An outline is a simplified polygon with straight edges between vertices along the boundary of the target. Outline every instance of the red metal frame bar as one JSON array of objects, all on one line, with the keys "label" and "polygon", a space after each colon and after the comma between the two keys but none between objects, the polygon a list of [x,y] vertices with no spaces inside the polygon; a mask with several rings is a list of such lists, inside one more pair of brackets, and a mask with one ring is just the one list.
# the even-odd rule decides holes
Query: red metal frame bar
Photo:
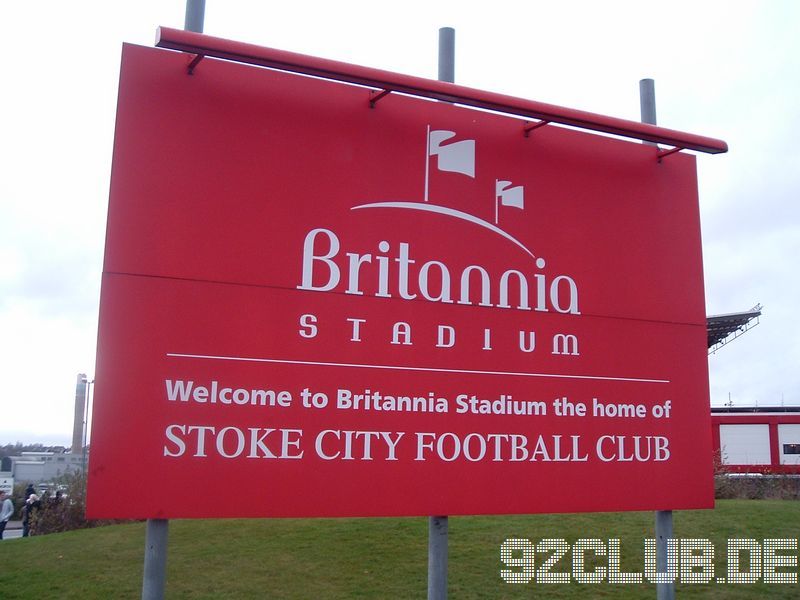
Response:
[{"label": "red metal frame bar", "polygon": [[183,30],[159,27],[155,46],[223,59],[309,75],[459,104],[631,138],[713,154],[726,152],[728,148],[725,141],[646,124],[475,89],[450,83],[411,76],[234,41]]},{"label": "red metal frame bar", "polygon": [[391,93],[391,90],[383,90],[379,92],[377,91],[371,92],[370,101],[370,108],[374,108],[376,103],[385,96]]},{"label": "red metal frame bar", "polygon": [[525,137],[529,137],[529,133],[539,128],[548,125],[549,121],[542,120],[534,124],[524,127],[523,131]]},{"label": "red metal frame bar", "polygon": [[685,148],[680,147],[676,147],[668,150],[660,150],[657,155],[659,160],[662,158],[678,152],[679,152]]},{"label": "red metal frame bar", "polygon": [[187,72],[189,75],[193,74],[194,70],[199,63],[204,59],[204,55],[198,53],[190,62],[187,68]]}]

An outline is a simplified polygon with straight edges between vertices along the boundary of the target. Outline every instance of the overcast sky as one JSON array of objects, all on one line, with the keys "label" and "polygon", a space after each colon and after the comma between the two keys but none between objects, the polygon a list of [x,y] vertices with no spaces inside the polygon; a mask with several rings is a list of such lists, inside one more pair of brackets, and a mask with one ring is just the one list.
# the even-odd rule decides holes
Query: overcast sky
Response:
[{"label": "overcast sky", "polygon": [[[723,139],[731,146],[728,154],[698,157],[708,315],[741,311],[761,302],[765,310],[759,326],[709,358],[712,404],[800,404],[800,320],[795,316],[800,287],[800,145],[796,138],[800,129],[800,3],[793,0],[517,2],[360,2],[207,0],[205,30],[207,34],[435,79],[438,27],[456,27],[456,82],[469,86],[638,121],[638,81],[645,76],[655,78],[659,125]],[[16,441],[70,444],[76,375],[82,371],[93,379],[98,306],[121,43],[128,42],[152,46],[157,26],[183,27],[185,0],[82,2],[45,1],[0,3],[0,60],[3,90],[0,117],[0,278],[0,443]]]}]

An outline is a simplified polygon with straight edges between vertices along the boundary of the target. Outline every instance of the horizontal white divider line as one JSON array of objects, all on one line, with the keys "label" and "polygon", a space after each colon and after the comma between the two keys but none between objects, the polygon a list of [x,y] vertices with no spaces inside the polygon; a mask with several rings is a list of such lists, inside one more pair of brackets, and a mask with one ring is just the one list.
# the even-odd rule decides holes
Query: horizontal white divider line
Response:
[{"label": "horizontal white divider line", "polygon": [[167,353],[166,356],[172,358],[182,358],[229,361],[273,363],[313,366],[340,367],[374,369],[385,369],[405,371],[416,371],[467,374],[550,378],[619,381],[645,383],[669,383],[669,380],[626,377],[622,377],[587,375],[574,375],[496,371],[403,366],[399,365],[383,365],[344,363],[277,359],[245,357],[207,355],[174,353]]}]

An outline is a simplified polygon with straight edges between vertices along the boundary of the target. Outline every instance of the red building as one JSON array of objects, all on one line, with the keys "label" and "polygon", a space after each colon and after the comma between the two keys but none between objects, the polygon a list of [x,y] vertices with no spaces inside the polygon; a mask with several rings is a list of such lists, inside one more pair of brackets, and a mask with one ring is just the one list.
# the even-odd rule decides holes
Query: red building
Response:
[{"label": "red building", "polygon": [[728,407],[712,408],[712,425],[713,445],[720,464],[725,471],[755,473],[800,473],[800,407],[758,407],[750,408]]}]

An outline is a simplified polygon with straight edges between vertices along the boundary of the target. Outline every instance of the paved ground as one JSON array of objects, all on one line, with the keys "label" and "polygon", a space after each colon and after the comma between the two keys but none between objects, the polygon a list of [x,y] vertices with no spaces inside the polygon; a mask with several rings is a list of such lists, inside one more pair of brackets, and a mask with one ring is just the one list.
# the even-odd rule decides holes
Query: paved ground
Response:
[{"label": "paved ground", "polygon": [[22,537],[22,525],[21,521],[9,521],[4,532],[3,536],[3,540],[14,539]]}]

